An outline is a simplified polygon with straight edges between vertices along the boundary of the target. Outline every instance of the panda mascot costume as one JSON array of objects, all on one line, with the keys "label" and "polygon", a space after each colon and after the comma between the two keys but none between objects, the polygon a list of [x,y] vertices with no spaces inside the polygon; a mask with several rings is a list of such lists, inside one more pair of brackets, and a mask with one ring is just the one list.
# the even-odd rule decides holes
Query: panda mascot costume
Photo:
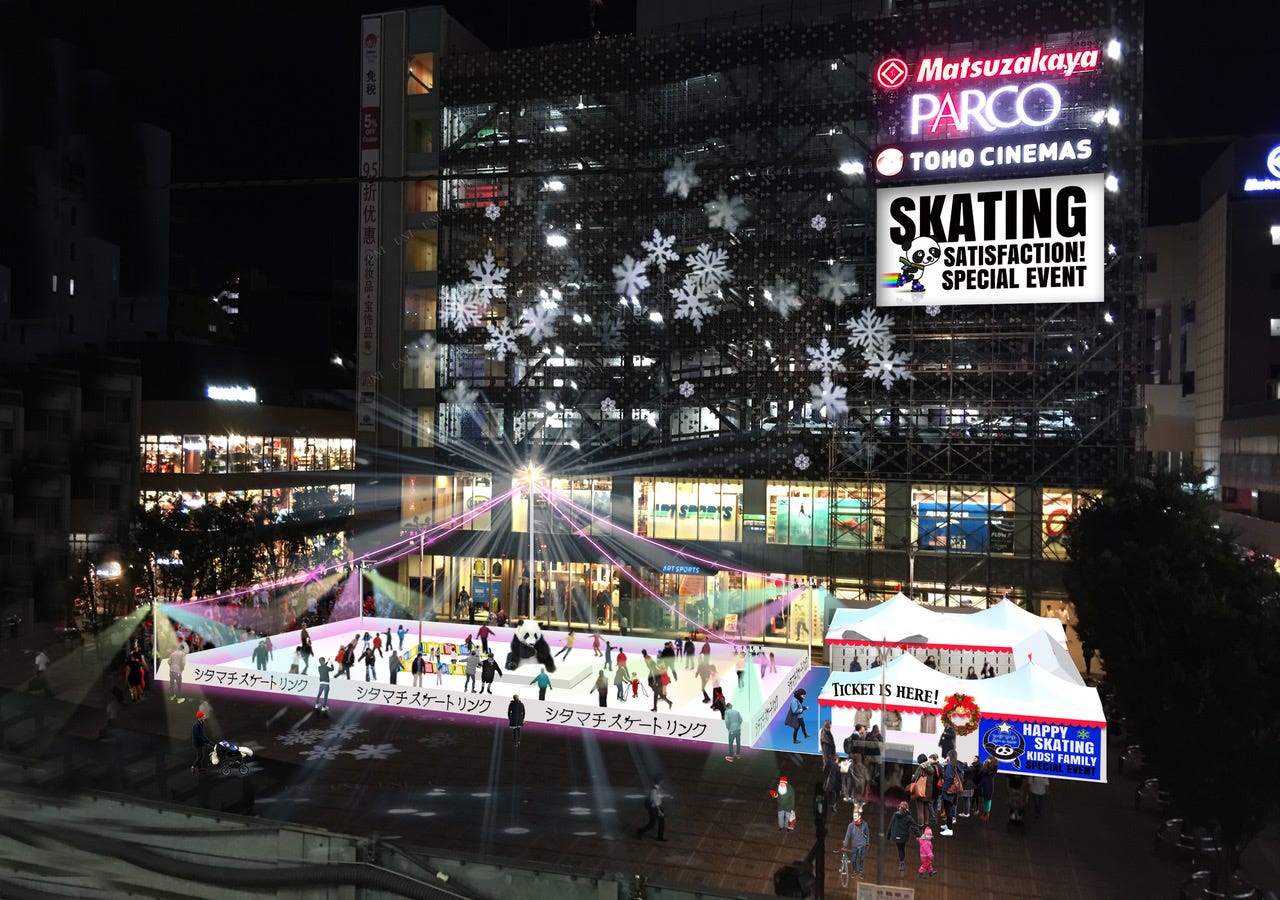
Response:
[{"label": "panda mascot costume", "polygon": [[515,627],[515,633],[511,643],[511,649],[506,661],[507,671],[514,671],[525,661],[533,659],[546,668],[546,672],[554,672],[556,667],[551,649],[542,633],[539,625],[536,621],[521,619]]}]

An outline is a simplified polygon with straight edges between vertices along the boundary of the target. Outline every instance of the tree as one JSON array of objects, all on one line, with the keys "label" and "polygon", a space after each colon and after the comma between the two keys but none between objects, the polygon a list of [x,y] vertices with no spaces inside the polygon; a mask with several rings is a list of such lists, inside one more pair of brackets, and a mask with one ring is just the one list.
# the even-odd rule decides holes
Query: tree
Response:
[{"label": "tree", "polygon": [[1275,804],[1269,759],[1280,738],[1280,716],[1274,699],[1280,694],[1280,664],[1274,650],[1280,637],[1280,579],[1272,560],[1244,551],[1216,523],[1216,511],[1206,492],[1186,489],[1181,475],[1163,473],[1151,478],[1131,478],[1112,484],[1098,500],[1076,513],[1065,532],[1068,554],[1067,587],[1076,608],[1080,636],[1103,656],[1107,684],[1146,760],[1189,823],[1205,824],[1222,838],[1227,875],[1234,871],[1240,854],[1265,823]]}]

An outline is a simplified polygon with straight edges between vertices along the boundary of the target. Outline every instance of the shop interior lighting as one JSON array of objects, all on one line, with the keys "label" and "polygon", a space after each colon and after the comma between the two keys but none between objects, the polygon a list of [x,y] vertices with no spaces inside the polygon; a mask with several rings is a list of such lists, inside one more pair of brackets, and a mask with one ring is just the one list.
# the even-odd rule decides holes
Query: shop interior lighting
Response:
[{"label": "shop interior lighting", "polygon": [[1114,174],[1108,173],[1104,180],[1104,186],[1106,190],[1113,193],[1118,191],[1119,187],[1119,180]]},{"label": "shop interior lighting", "polygon": [[548,246],[554,249],[560,249],[567,246],[568,240],[566,236],[558,232],[549,232],[546,237],[546,242]]},{"label": "shop interior lighting", "polygon": [[849,176],[859,176],[864,174],[864,167],[861,162],[854,160],[845,160],[840,163],[839,168],[840,173]]},{"label": "shop interior lighting", "polygon": [[1113,61],[1118,61],[1122,58],[1123,48],[1121,42],[1117,39],[1113,38],[1107,44],[1105,50],[1106,56]]}]

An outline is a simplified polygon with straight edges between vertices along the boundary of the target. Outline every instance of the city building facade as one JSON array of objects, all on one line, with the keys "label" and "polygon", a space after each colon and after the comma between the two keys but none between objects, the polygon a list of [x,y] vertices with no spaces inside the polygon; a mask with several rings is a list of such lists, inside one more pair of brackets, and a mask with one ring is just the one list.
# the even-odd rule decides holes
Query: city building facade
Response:
[{"label": "city building facade", "polygon": [[[432,283],[378,269],[379,309],[414,317],[377,321],[374,358],[400,364],[399,390],[387,390],[386,365],[374,365],[364,425],[397,436],[395,460],[382,452],[382,494],[358,499],[358,514],[384,515],[389,536],[455,523],[398,574],[429,585],[445,613],[459,588],[511,609],[529,575],[529,511],[534,515],[535,592],[554,619],[555,601],[574,589],[619,600],[651,591],[725,629],[784,587],[825,586],[803,611],[743,637],[805,640],[822,626],[822,595],[842,601],[881,599],[902,588],[920,601],[981,606],[1007,596],[1038,610],[1061,602],[1064,520],[1134,460],[1139,416],[1141,4],[1079,0],[1012,14],[1005,3],[825,5],[809,17],[734,14],[709,24],[652,22],[645,35],[504,52],[448,55],[437,63],[440,124]],[[384,144],[397,104],[384,96],[380,114]]]}]

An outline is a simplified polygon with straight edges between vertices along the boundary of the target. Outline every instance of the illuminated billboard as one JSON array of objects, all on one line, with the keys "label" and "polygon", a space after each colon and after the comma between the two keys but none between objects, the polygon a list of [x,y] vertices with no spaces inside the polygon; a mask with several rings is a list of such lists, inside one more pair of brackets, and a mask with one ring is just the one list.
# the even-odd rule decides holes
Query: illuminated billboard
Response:
[{"label": "illuminated billboard", "polygon": [[1095,174],[1057,177],[880,188],[877,192],[877,306],[938,306],[949,305],[1102,302],[1105,257],[1103,175]]}]

